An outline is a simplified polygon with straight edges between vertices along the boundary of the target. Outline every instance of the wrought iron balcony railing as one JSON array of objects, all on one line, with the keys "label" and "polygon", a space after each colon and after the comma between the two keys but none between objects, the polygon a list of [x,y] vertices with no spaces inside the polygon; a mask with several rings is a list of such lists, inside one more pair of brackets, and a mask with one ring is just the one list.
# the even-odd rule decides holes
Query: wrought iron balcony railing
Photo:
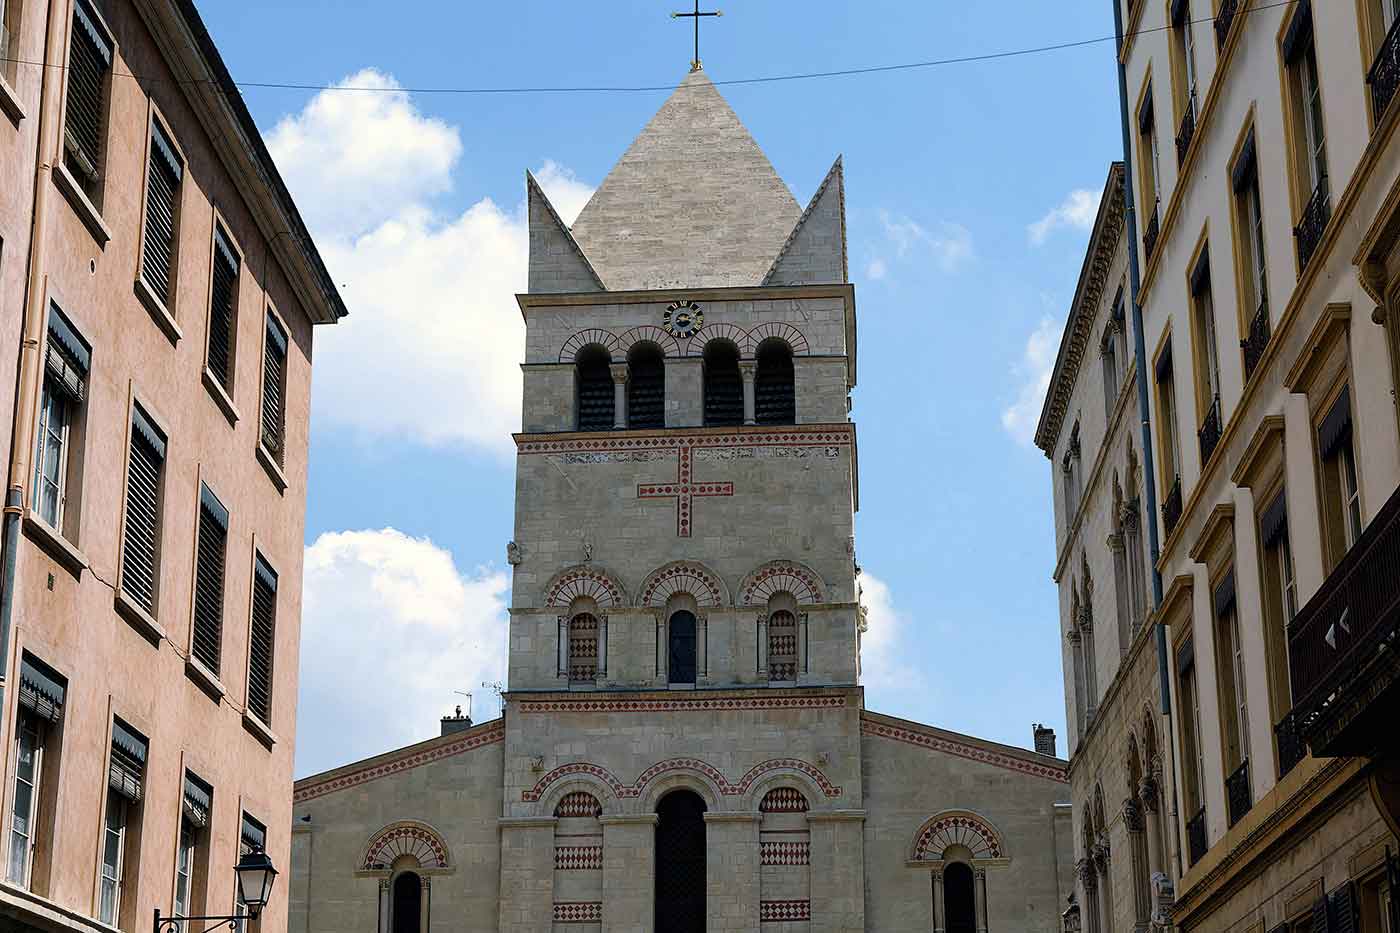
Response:
[{"label": "wrought iron balcony railing", "polygon": [[1238,5],[1238,0],[1222,0],[1220,7],[1215,18],[1214,24],[1218,49],[1223,48],[1229,36]]},{"label": "wrought iron balcony railing", "polygon": [[1144,229],[1143,238],[1144,250],[1146,258],[1150,259],[1155,249],[1159,234],[1160,216],[1160,202],[1154,202],[1153,211]]},{"label": "wrought iron balcony railing", "polygon": [[1367,75],[1367,82],[1371,90],[1374,120],[1378,125],[1400,86],[1400,18],[1397,18],[1390,28]]},{"label": "wrought iron balcony railing", "polygon": [[1400,496],[1398,489],[1369,523],[1362,534],[1289,626],[1290,681],[1295,702],[1291,715],[1314,756],[1367,755],[1381,738],[1394,735],[1388,707],[1393,714],[1400,688],[1400,586]]},{"label": "wrought iron balcony railing", "polygon": [[1222,421],[1220,397],[1217,393],[1213,399],[1198,433],[1201,461],[1203,467],[1210,459],[1220,440],[1222,432]]},{"label": "wrought iron balcony railing", "polygon": [[1189,150],[1196,128],[1196,112],[1195,93],[1193,89],[1188,99],[1175,140],[1178,161],[1178,165],[1183,163]]},{"label": "wrought iron balcony railing", "polygon": [[1314,253],[1330,218],[1330,195],[1327,177],[1324,175],[1318,183],[1294,231],[1300,273],[1306,268]]},{"label": "wrought iron balcony railing", "polygon": [[1188,855],[1190,865],[1195,863],[1207,852],[1207,838],[1205,820],[1205,810],[1203,806],[1186,824],[1186,831],[1188,843]]},{"label": "wrought iron balcony railing", "polygon": [[1279,773],[1280,781],[1306,756],[1306,746],[1298,732],[1296,721],[1290,712],[1274,728],[1278,753]]},{"label": "wrought iron balcony railing", "polygon": [[1250,323],[1248,336],[1239,343],[1243,351],[1246,382],[1249,379],[1261,358],[1270,340],[1271,332],[1267,299],[1263,299]]},{"label": "wrought iron balcony railing", "polygon": [[1169,537],[1180,519],[1183,507],[1181,481],[1178,474],[1174,479],[1173,484],[1164,498],[1161,508],[1164,526],[1165,537]]},{"label": "wrought iron balcony railing", "polygon": [[1233,827],[1252,807],[1249,761],[1247,757],[1225,781],[1229,827]]}]

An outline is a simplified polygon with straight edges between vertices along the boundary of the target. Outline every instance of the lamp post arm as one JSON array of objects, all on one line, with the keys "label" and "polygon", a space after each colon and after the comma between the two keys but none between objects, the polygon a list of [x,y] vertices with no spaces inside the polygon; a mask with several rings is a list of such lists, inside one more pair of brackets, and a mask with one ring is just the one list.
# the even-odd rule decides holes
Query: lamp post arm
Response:
[{"label": "lamp post arm", "polygon": [[[237,930],[239,922],[254,919],[254,915],[212,916],[194,916],[188,917],[180,916],[162,917],[159,908],[154,910],[153,933],[210,933],[218,929]],[[210,924],[199,930],[192,930],[188,925],[194,922]]]}]

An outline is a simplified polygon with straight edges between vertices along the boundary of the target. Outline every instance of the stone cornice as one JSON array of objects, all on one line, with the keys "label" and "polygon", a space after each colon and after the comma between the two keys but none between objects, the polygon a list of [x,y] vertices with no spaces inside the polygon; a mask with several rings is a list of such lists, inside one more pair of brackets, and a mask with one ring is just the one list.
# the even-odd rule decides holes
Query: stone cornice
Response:
[{"label": "stone cornice", "polygon": [[777,427],[771,426],[688,427],[647,431],[625,430],[589,432],[568,432],[535,434],[519,433],[512,435],[519,455],[581,452],[674,449],[681,447],[790,446],[854,445],[855,425],[849,422],[833,423]]},{"label": "stone cornice", "polygon": [[861,735],[891,739],[923,748],[1062,783],[1068,783],[1067,762],[1060,759],[986,741],[867,711],[862,711]]},{"label": "stone cornice", "polygon": [[378,756],[305,778],[294,783],[293,803],[301,803],[328,794],[492,744],[503,742],[505,737],[504,719],[496,719],[459,733],[438,737]]},{"label": "stone cornice", "polygon": [[1102,296],[1109,283],[1109,275],[1124,228],[1125,204],[1123,195],[1124,163],[1114,162],[1110,168],[1073,302],[1069,320],[1066,324],[1035,437],[1036,444],[1051,458],[1066,414],[1083,357],[1092,342],[1092,328]]}]

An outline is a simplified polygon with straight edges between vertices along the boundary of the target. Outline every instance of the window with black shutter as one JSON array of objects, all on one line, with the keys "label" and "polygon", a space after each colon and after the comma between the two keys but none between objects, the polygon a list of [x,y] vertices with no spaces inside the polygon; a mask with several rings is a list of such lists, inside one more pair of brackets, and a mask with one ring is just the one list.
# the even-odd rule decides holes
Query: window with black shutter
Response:
[{"label": "window with black shutter", "polygon": [[759,345],[756,356],[755,393],[755,420],[760,425],[794,424],[796,419],[795,404],[794,371],[791,350],[781,339],[768,339]]},{"label": "window with black shutter", "polygon": [[578,352],[576,359],[577,412],[577,431],[612,430],[615,425],[615,390],[610,368],[610,356],[605,349],[597,345],[589,345]]},{"label": "window with black shutter", "polygon": [[628,357],[628,427],[635,429],[654,429],[664,427],[665,377],[663,353],[656,344],[647,342],[633,348]]},{"label": "window with black shutter", "polygon": [[250,632],[248,687],[248,709],[264,725],[271,725],[272,685],[278,576],[259,553],[255,560]]},{"label": "window with black shutter", "polygon": [[143,796],[143,783],[148,745],[146,738],[119,719],[113,719],[112,740],[109,765],[109,785],[111,789],[131,803],[139,803]]},{"label": "window with black shutter", "polygon": [[101,167],[105,144],[107,79],[112,66],[113,42],[87,0],[76,0],[73,11],[64,126],[64,166],[83,189],[88,198],[96,203],[100,195]]},{"label": "window with black shutter", "polygon": [[162,472],[166,454],[166,437],[155,425],[139,405],[134,405],[132,415],[132,427],[128,463],[127,490],[122,557],[122,591],[148,613],[155,616],[159,568]]},{"label": "window with black shutter", "polygon": [[232,386],[232,369],[240,261],[222,227],[215,225],[211,278],[207,365],[210,372],[218,383],[228,391]]},{"label": "window with black shutter", "polygon": [[225,565],[229,515],[227,510],[207,486],[201,484],[197,539],[197,561],[195,579],[194,614],[191,651],[195,658],[215,676],[220,672]]},{"label": "window with black shutter", "polygon": [[240,831],[240,856],[256,852],[265,851],[266,841],[265,837],[266,833],[265,825],[245,812],[242,816],[242,821]]},{"label": "window with black shutter", "polygon": [[36,436],[34,485],[31,494],[30,507],[55,530],[70,536],[76,523],[65,522],[65,507],[71,492],[68,487],[69,463],[72,451],[81,444],[82,421],[77,416],[84,404],[91,358],[91,348],[55,305],[50,305],[42,390]]},{"label": "window with black shutter", "polygon": [[172,301],[179,215],[180,187],[184,169],[182,161],[159,121],[152,119],[148,171],[146,214],[142,259],[142,275],[146,284],[167,307]]},{"label": "window with black shutter", "polygon": [[709,426],[729,426],[742,424],[744,415],[743,383],[738,364],[739,356],[737,347],[728,340],[717,339],[709,341],[704,350],[704,425]]},{"label": "window with black shutter", "polygon": [[261,444],[279,466],[284,462],[286,370],[287,366],[288,340],[287,335],[278,321],[269,313],[266,320],[266,331],[261,409]]}]

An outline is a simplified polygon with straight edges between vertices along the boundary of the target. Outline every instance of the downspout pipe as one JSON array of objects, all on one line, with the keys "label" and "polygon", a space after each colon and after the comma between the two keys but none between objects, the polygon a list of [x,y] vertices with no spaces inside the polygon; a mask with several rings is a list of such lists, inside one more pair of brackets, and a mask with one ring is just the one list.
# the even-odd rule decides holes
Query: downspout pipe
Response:
[{"label": "downspout pipe", "polygon": [[[40,362],[39,353],[46,321],[45,304],[47,276],[45,261],[52,165],[45,155],[55,149],[48,144],[51,116],[57,112],[60,63],[55,61],[56,51],[62,48],[61,0],[49,0],[41,76],[29,252],[27,257],[26,292],[17,365],[17,381],[8,479],[3,509],[3,529],[0,533],[0,544],[3,548],[0,583],[0,710],[4,709],[4,692],[8,684],[11,636],[13,625],[20,529],[25,499],[25,486],[31,466]],[[0,747],[4,747],[3,724],[0,724]]]},{"label": "downspout pipe", "polygon": [[[1124,42],[1121,2],[1110,0],[1113,10],[1116,37],[1115,52],[1117,70],[1124,169],[1124,192],[1131,305],[1134,336],[1134,353],[1138,375],[1137,384],[1138,403],[1141,416],[1141,437],[1144,478],[1145,515],[1142,519],[1147,528],[1149,545],[1154,609],[1161,606],[1163,594],[1162,579],[1157,567],[1159,552],[1155,473],[1150,416],[1148,382],[1149,377],[1141,306],[1139,302],[1140,272],[1133,178],[1132,129],[1129,113],[1126,67],[1121,55]],[[1167,638],[1164,624],[1159,620],[1155,627],[1159,682],[1163,715],[1171,715],[1170,703]]]}]

